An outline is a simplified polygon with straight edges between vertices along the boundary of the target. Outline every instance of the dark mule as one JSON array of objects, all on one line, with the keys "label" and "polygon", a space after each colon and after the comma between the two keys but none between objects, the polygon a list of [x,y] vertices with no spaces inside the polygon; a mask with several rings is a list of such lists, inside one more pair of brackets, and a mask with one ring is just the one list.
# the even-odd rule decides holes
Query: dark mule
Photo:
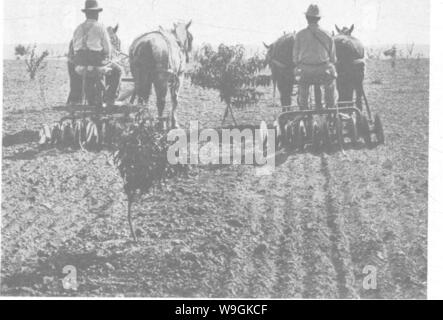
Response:
[{"label": "dark mule", "polygon": [[[269,65],[272,73],[272,78],[274,86],[274,94],[276,85],[280,93],[281,107],[287,107],[292,105],[292,99],[293,87],[295,83],[293,60],[293,49],[295,38],[295,32],[286,34],[270,45],[263,44],[267,50],[265,61],[265,65]],[[315,99],[317,107],[321,106],[321,88],[315,85]]]},{"label": "dark mule", "polygon": [[[68,58],[68,70],[70,81],[70,92],[67,100],[67,104],[73,105],[82,103],[82,78],[75,70],[75,66],[72,60],[74,55],[73,49],[73,45],[72,40],[69,45]],[[112,56],[116,57],[121,54],[121,42],[117,35],[118,25],[114,27],[107,27],[107,31],[109,35],[111,42],[113,51]],[[88,101],[88,104],[92,105],[96,102]]]},{"label": "dark mule", "polygon": [[355,91],[356,95],[356,105],[361,111],[362,107],[362,99],[364,94],[363,85],[365,69],[365,64],[364,60],[365,50],[363,45],[359,40],[352,36],[354,25],[349,28],[345,27],[341,29],[335,26],[338,33],[334,38],[336,48],[337,60],[337,72],[338,76],[337,81],[337,87],[339,94],[339,101],[353,101]]},{"label": "dark mule", "polygon": [[170,31],[162,30],[147,33],[137,38],[132,44],[129,50],[130,69],[135,81],[135,94],[138,98],[140,102],[146,103],[151,95],[152,84],[156,92],[158,115],[159,119],[163,119],[163,112],[165,107],[167,91],[169,86],[172,101],[171,124],[172,128],[177,127],[178,123],[176,115],[176,111],[178,104],[178,98],[179,90],[184,78],[185,65],[189,60],[193,38],[189,30],[191,22],[174,24],[174,29]]}]

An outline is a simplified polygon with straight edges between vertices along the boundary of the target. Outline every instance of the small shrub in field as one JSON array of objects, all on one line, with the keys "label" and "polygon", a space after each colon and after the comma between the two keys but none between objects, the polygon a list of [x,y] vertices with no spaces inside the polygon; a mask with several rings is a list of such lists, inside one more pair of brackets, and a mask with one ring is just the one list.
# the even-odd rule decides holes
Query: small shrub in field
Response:
[{"label": "small shrub in field", "polygon": [[137,241],[137,236],[133,229],[131,212],[132,204],[139,198],[147,194],[155,187],[161,187],[161,183],[167,179],[183,174],[187,174],[187,166],[178,164],[174,165],[169,164],[167,157],[167,151],[172,142],[167,142],[167,133],[162,131],[158,131],[152,120],[146,119],[140,119],[125,130],[117,145],[117,150],[114,155],[114,161],[123,179],[124,185],[124,191],[127,196],[128,205],[127,210],[127,215],[130,231],[134,240]]},{"label": "small shrub in field", "polygon": [[415,43],[414,43],[407,45],[406,52],[407,52],[406,59],[411,59],[413,56],[414,51],[415,47]]},{"label": "small shrub in field", "polygon": [[197,65],[188,75],[191,79],[192,84],[208,89],[214,89],[219,91],[221,100],[225,102],[229,106],[243,107],[250,104],[256,103],[262,94],[256,88],[260,86],[269,86],[271,81],[269,76],[261,75],[259,73],[264,67],[264,60],[257,55],[250,58],[245,58],[245,51],[244,47],[240,45],[234,46],[228,46],[221,44],[215,52],[210,45],[203,46],[199,53],[195,55],[195,61]]},{"label": "small shrub in field", "polygon": [[40,53],[36,53],[37,46],[35,45],[26,47],[22,45],[15,46],[15,54],[19,60],[19,58],[23,58],[26,65],[26,69],[29,75],[31,80],[34,80],[36,75],[38,71],[43,69],[46,67],[46,63],[45,59],[49,56],[49,52],[46,50]]}]

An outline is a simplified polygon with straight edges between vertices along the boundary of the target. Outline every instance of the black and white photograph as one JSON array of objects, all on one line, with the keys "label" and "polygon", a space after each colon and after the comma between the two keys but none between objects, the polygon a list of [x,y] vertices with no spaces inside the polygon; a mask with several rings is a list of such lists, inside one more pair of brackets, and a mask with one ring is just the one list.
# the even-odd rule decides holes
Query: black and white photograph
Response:
[{"label": "black and white photograph", "polygon": [[[3,50],[1,190],[1,225],[0,296],[7,298],[88,298],[324,300],[420,300],[429,299],[429,228],[438,227],[429,216],[443,214],[438,189],[430,194],[428,185],[443,179],[430,173],[430,149],[442,157],[442,134],[430,143],[430,97],[441,98],[441,90],[431,91],[431,11],[432,0],[242,0],[62,0],[4,0],[3,5]],[[177,304],[176,315],[200,314],[204,318],[209,311]],[[265,314],[265,305],[247,310],[237,309],[231,312]]]}]

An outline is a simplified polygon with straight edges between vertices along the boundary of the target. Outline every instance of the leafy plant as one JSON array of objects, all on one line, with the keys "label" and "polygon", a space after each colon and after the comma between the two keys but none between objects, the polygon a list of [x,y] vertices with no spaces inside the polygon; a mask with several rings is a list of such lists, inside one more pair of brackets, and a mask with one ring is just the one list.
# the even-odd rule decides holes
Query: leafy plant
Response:
[{"label": "leafy plant", "polygon": [[191,79],[192,84],[208,89],[214,89],[219,91],[221,100],[227,103],[228,106],[243,107],[252,103],[256,103],[263,93],[256,89],[260,86],[269,86],[271,82],[270,76],[258,74],[264,67],[264,60],[260,58],[257,54],[249,58],[245,58],[245,49],[242,45],[232,46],[228,46],[221,44],[215,52],[210,45],[204,45],[195,56],[197,65],[188,75]]},{"label": "leafy plant", "polygon": [[15,55],[19,58],[24,57],[26,66],[26,69],[30,76],[30,80],[35,80],[35,76],[38,71],[44,69],[46,66],[46,61],[43,61],[49,56],[49,52],[46,50],[40,53],[36,52],[37,47],[35,44],[32,46],[27,46],[19,45],[15,47]]},{"label": "leafy plant", "polygon": [[158,130],[152,119],[140,118],[137,121],[129,126],[123,133],[117,145],[117,150],[114,155],[114,161],[124,181],[124,191],[127,196],[128,205],[127,208],[127,217],[130,231],[134,241],[137,241],[137,236],[133,228],[131,211],[133,203],[138,199],[147,194],[156,187],[161,188],[162,183],[167,179],[180,175],[187,174],[187,166],[178,164],[174,165],[169,164],[167,157],[167,151],[172,142],[167,142],[167,132]]}]

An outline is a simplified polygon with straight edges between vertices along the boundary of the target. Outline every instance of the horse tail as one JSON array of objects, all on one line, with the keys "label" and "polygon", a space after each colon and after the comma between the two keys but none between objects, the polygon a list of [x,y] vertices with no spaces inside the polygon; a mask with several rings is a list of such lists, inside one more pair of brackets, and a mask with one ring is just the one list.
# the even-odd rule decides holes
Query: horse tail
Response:
[{"label": "horse tail", "polygon": [[151,94],[152,84],[154,80],[155,72],[155,60],[151,43],[148,41],[139,44],[137,48],[134,49],[134,52],[131,52],[130,63],[131,72],[134,78],[135,86],[135,92],[138,97],[144,100],[147,100]]}]

